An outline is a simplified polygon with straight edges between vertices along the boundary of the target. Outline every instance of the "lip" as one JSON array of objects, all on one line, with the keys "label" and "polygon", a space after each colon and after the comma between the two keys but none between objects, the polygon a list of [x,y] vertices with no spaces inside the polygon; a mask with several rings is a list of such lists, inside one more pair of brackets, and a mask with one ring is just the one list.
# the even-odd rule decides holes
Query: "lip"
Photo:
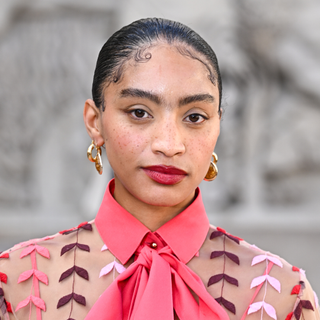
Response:
[{"label": "lip", "polygon": [[173,166],[159,165],[155,165],[157,166],[150,166],[141,168],[144,170],[144,171],[148,176],[150,178],[156,182],[166,185],[173,185],[179,182],[184,179],[187,175],[188,174],[184,171],[180,169]]}]

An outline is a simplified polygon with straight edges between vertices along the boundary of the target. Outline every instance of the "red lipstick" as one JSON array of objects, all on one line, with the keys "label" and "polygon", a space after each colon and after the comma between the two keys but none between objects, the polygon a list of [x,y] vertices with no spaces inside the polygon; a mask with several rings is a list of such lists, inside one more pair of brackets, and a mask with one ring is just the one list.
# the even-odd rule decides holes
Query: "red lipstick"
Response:
[{"label": "red lipstick", "polygon": [[187,174],[186,172],[182,170],[172,166],[158,165],[154,166],[151,166],[142,168],[147,175],[153,180],[161,184],[168,185],[173,185],[179,182],[184,179]]}]

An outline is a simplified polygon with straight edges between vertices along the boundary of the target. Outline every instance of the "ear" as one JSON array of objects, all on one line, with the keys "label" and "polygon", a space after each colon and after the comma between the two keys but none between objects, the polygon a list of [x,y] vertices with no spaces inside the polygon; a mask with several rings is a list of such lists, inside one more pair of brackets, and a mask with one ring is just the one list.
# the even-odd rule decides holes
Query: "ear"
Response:
[{"label": "ear", "polygon": [[93,100],[89,99],[85,102],[83,114],[85,126],[88,133],[90,137],[94,142],[96,146],[102,146],[104,143],[104,139],[102,134],[101,117],[102,116],[99,109],[96,106]]}]

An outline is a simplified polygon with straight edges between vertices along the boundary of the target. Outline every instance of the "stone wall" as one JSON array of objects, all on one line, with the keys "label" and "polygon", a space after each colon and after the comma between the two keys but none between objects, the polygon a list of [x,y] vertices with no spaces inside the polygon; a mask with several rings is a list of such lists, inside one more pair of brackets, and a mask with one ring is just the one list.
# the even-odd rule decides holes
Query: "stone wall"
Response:
[{"label": "stone wall", "polygon": [[317,270],[320,260],[318,245],[320,236],[320,108],[320,20],[317,13],[320,5],[317,0],[271,0],[266,2],[229,0],[173,1],[138,0],[100,1],[65,0],[29,1],[6,0],[0,4],[0,170],[0,250],[26,238],[40,237],[94,218],[105,186],[112,175],[110,168],[100,178],[84,155],[90,142],[83,125],[82,110],[85,99],[90,97],[91,83],[97,53],[109,35],[121,26],[141,17],[158,16],[178,20],[192,27],[210,43],[218,55],[223,78],[224,91],[223,106],[225,110],[220,139],[216,150],[219,156],[219,178],[214,182],[201,184],[208,214],[212,222],[264,248],[282,255],[291,262],[306,269],[313,286],[320,292]]}]

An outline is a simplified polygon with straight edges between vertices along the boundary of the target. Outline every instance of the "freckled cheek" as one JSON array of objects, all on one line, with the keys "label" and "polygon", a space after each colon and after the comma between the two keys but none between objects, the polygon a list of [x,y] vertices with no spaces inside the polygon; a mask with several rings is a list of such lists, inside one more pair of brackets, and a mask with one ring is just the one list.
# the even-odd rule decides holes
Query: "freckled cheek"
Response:
[{"label": "freckled cheek", "polygon": [[142,132],[135,132],[131,130],[120,130],[113,135],[108,139],[108,150],[107,150],[111,157],[118,157],[122,159],[127,159],[125,160],[131,159],[134,154],[142,152],[148,142],[145,136],[140,133]]},{"label": "freckled cheek", "polygon": [[193,165],[198,169],[206,169],[208,167],[211,160],[211,155],[217,140],[217,136],[204,136],[206,137],[199,138],[189,139],[189,144],[188,148],[189,152],[189,156],[191,157]]}]

